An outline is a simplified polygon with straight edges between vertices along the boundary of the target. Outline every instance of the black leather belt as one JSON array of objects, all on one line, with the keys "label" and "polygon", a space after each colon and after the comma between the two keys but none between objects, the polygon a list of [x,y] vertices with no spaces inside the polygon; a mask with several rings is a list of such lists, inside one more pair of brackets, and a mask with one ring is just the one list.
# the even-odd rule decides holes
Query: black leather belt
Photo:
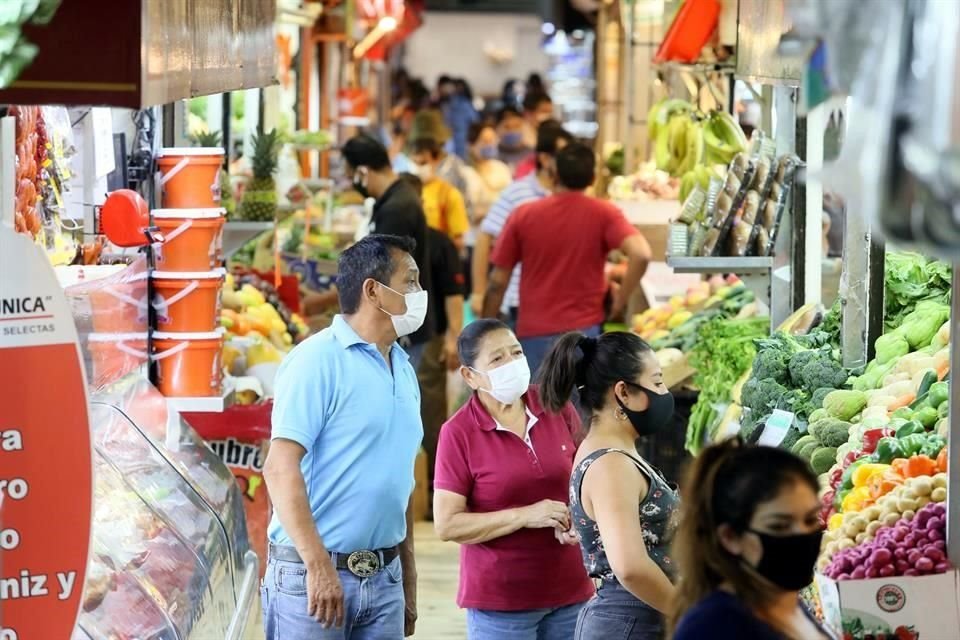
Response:
[{"label": "black leather belt", "polygon": [[[378,550],[363,550],[350,553],[343,553],[331,552],[330,555],[335,567],[339,570],[347,570],[357,577],[366,578],[374,576],[395,560],[399,554],[399,550],[396,546],[391,548]],[[295,547],[269,544],[269,557],[277,560],[302,564],[303,562]]]}]

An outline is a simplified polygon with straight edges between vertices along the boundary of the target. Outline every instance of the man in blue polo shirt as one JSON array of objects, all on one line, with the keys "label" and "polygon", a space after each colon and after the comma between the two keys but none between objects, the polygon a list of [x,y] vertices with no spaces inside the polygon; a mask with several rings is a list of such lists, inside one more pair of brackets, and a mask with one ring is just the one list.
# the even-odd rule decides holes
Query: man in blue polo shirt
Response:
[{"label": "man in blue polo shirt", "polygon": [[412,636],[416,617],[416,575],[409,505],[414,483],[414,463],[423,436],[418,381],[406,354],[395,341],[419,328],[425,318],[427,292],[421,288],[412,239],[372,234],[342,253],[339,261],[338,292],[342,312],[328,328],[299,345],[285,359],[277,376],[271,447],[263,471],[275,512],[269,528],[270,556],[263,584],[264,621],[267,640],[367,640]]}]

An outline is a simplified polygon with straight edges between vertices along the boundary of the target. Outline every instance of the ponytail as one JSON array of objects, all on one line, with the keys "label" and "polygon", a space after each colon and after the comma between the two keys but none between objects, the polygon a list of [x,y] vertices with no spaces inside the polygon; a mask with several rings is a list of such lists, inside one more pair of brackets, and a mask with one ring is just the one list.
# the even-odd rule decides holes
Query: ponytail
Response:
[{"label": "ponytail", "polygon": [[819,490],[817,479],[805,462],[783,449],[748,445],[737,437],[705,448],[688,469],[682,491],[683,495],[680,523],[674,539],[673,551],[677,560],[680,578],[674,607],[669,616],[670,629],[674,629],[684,613],[725,583],[730,583],[739,599],[752,609],[760,609],[769,604],[771,597],[766,586],[751,572],[745,570],[739,557],[728,552],[719,540],[718,528],[725,524],[737,533],[743,533],[748,527],[759,504],[775,499],[783,487],[796,482],[806,483],[815,493]]},{"label": "ponytail", "polygon": [[557,413],[570,401],[577,382],[577,371],[583,368],[584,353],[577,348],[583,340],[590,340],[581,332],[570,332],[561,337],[550,350],[540,368],[540,393],[541,401],[548,410]]}]

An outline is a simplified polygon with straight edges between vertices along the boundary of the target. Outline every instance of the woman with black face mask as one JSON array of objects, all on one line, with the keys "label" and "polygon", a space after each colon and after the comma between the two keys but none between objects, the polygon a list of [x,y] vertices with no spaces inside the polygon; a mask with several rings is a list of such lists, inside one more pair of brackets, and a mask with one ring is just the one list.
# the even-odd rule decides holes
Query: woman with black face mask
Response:
[{"label": "woman with black face mask", "polygon": [[575,458],[570,490],[570,511],[588,572],[598,583],[597,595],[581,611],[575,637],[581,639],[659,640],[663,637],[664,615],[670,610],[676,590],[672,584],[674,565],[669,552],[679,503],[678,495],[660,472],[637,454],[636,440],[670,427],[674,400],[663,382],[663,374],[652,350],[642,339],[632,333],[614,332],[594,339],[579,333],[567,334],[557,342],[543,362],[541,396],[548,409],[559,411],[576,391],[582,416],[589,430]]},{"label": "woman with black face mask", "polygon": [[694,462],[684,484],[685,502],[674,548],[681,578],[678,585],[677,605],[671,620],[675,629],[674,640],[742,640],[824,640],[832,638],[801,603],[798,592],[812,582],[822,536],[817,495],[817,479],[805,462],[782,449],[744,445],[736,439],[706,448]]}]

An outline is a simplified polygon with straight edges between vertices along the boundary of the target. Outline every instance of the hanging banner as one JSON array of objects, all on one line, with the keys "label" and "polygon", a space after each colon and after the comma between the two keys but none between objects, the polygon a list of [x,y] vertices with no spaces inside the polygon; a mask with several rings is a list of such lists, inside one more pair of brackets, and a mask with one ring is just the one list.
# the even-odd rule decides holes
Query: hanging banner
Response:
[{"label": "hanging banner", "polygon": [[92,512],[92,467],[86,386],[74,322],[63,293],[45,253],[26,236],[0,224],[0,432],[0,640],[68,640],[72,636],[83,590],[88,558]]}]

